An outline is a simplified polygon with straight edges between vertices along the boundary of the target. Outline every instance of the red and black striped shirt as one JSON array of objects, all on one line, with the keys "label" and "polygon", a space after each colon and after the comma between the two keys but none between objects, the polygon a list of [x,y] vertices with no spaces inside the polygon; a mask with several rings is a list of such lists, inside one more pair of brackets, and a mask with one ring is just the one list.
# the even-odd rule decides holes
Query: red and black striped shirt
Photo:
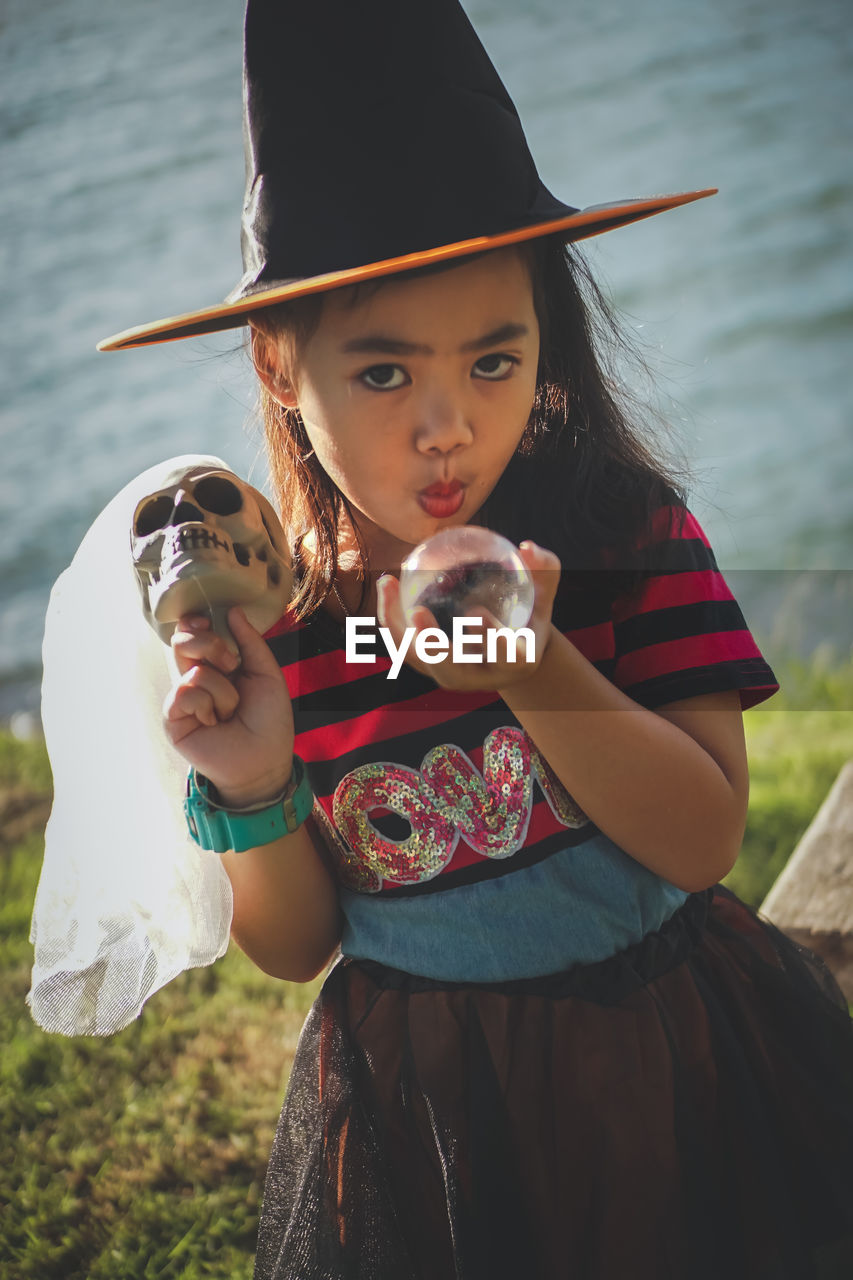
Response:
[{"label": "red and black striped shirt", "polygon": [[[542,768],[530,766],[520,725],[495,693],[461,694],[440,690],[430,678],[404,665],[397,680],[386,679],[391,663],[380,647],[372,665],[346,663],[343,628],[321,609],[299,625],[286,615],[265,637],[284,671],[293,702],[297,753],[304,759],[321,811],[317,816],[340,856],[342,880],[349,887],[389,897],[429,893],[469,884],[538,863],[558,851],[584,842],[597,832],[591,824],[568,824]],[[699,695],[737,688],[744,709],[768,697],[779,688],[718,568],[704,531],[689,511],[658,511],[644,554],[645,568],[640,587],[614,596],[607,588],[607,574],[567,575],[555,603],[554,623],[595,667],[636,702],[649,709]],[[508,783],[484,748],[494,731],[503,730],[504,763],[520,750],[536,783],[528,788],[529,817],[516,847],[487,848],[459,818],[458,800],[441,800],[433,828],[423,816],[423,804],[429,811],[437,789],[421,772],[428,753],[450,745],[460,753],[442,765],[462,768],[462,792],[469,783],[468,810],[479,805],[492,828],[505,810]]]}]

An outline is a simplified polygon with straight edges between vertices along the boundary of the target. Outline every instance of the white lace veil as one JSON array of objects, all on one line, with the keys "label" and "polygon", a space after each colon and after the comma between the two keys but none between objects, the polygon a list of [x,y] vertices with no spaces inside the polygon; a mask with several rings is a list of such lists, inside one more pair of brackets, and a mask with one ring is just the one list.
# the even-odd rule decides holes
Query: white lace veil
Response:
[{"label": "white lace veil", "polygon": [[169,459],[136,477],[112,500],[90,528],[71,564],[54,585],[47,613],[43,653],[42,715],[54,782],[54,803],[47,827],[44,862],[35,903],[31,934],[35,954],[29,1003],[36,1022],[48,1032],[108,1035],[134,1021],[148,997],[185,969],[211,964],[227,949],[232,911],[231,887],[217,854],[199,849],[188,837],[182,807],[187,765],[165,736],[161,706],[171,684],[171,653],[144,619],[130,552],[130,526],[137,503],[179,466],[210,465],[230,470],[220,459],[197,455]]}]

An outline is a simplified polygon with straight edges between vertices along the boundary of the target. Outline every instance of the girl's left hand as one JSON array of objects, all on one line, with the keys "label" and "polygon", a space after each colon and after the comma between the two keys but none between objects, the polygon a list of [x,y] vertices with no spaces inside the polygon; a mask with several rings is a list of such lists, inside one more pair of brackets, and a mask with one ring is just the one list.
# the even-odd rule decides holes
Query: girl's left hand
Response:
[{"label": "girl's left hand", "polygon": [[[514,663],[508,660],[505,641],[500,640],[496,649],[502,657],[496,662],[454,662],[450,653],[439,663],[426,664],[417,657],[414,636],[408,647],[405,660],[410,666],[433,679],[440,687],[460,691],[501,690],[529,678],[540,664],[553,631],[551,616],[561,569],[560,561],[555,554],[530,541],[523,541],[519,547],[519,554],[534,582],[534,602],[531,617],[526,625],[533,631],[535,656],[532,661],[526,661],[526,646],[523,638],[517,643]],[[398,580],[388,573],[380,578],[377,584],[379,622],[390,630],[395,646],[401,645],[407,625],[400,605]],[[416,633],[438,626],[435,619],[427,608],[417,608],[409,624],[416,626]],[[471,616],[482,617],[484,627],[497,628],[502,624],[484,610],[476,610]]]}]

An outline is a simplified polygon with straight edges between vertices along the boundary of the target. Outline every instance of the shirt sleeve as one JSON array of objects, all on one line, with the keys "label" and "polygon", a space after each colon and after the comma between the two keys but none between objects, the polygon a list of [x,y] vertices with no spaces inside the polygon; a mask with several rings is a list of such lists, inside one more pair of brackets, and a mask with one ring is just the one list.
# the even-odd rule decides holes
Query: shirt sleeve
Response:
[{"label": "shirt sleeve", "polygon": [[647,551],[648,576],[638,591],[617,598],[612,609],[615,644],[614,683],[640,704],[650,709],[678,700],[737,688],[744,709],[763,701],[779,689],[777,680],[760,652],[737,603],[720,572],[707,538],[695,516],[681,508],[665,508],[657,513]]}]

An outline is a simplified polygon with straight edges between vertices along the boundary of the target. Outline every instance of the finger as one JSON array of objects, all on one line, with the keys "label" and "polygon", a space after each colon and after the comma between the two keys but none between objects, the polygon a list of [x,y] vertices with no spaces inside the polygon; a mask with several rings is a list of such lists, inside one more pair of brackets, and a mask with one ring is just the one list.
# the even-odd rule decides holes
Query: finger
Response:
[{"label": "finger", "polygon": [[[483,606],[474,606],[464,613],[464,630],[460,631],[460,639],[466,658],[457,658],[455,646],[451,653],[455,660],[472,664],[464,668],[468,674],[467,678],[480,678],[473,675],[478,667],[483,678],[501,668],[502,655],[518,654],[521,642],[514,635],[514,631]],[[507,656],[505,660],[512,663],[513,659]]]},{"label": "finger", "polygon": [[199,663],[205,663],[229,674],[233,673],[240,664],[240,658],[231,651],[223,637],[212,629],[209,618],[193,614],[180,619],[172,636],[172,650],[181,675]]},{"label": "finger", "polygon": [[418,605],[412,611],[410,617],[410,625],[414,625],[420,632],[427,629],[440,629],[437,620],[431,611],[426,606]]},{"label": "finger", "polygon": [[533,580],[537,607],[550,610],[557,592],[561,570],[561,563],[556,554],[526,539],[519,546],[520,555]]},{"label": "finger", "polygon": [[228,611],[228,624],[233,636],[239,647],[242,660],[242,676],[272,676],[282,679],[280,667],[265,640],[248,620],[242,609],[236,606]]},{"label": "finger", "polygon": [[384,574],[377,580],[377,610],[381,624],[389,628],[398,643],[407,625],[400,602],[399,582],[392,574]]},{"label": "finger", "polygon": [[233,716],[239,704],[239,694],[230,680],[214,668],[203,665],[198,665],[190,670],[182,679],[178,687],[205,696],[190,700],[182,705],[184,713],[194,712],[197,705],[206,710],[209,705],[212,710],[214,719],[205,718],[203,723],[214,723],[227,721]]},{"label": "finger", "polygon": [[525,565],[531,573],[546,571],[559,571],[561,567],[560,561],[556,554],[530,540],[520,542],[519,549],[520,554]]},{"label": "finger", "polygon": [[175,747],[193,733],[204,727],[195,716],[183,716],[179,718],[171,718],[167,715],[165,719],[165,729],[168,737]]},{"label": "finger", "polygon": [[218,722],[212,696],[204,689],[180,685],[168,696],[164,704],[164,715],[173,732],[176,725],[185,726],[181,737],[191,730],[187,726],[201,727],[199,726],[214,727]]},{"label": "finger", "polygon": [[428,675],[434,674],[434,666],[419,661],[412,642],[415,633],[435,623],[429,611],[419,607],[415,609],[409,618],[404,615],[400,601],[399,582],[391,575],[384,575],[377,580],[377,612],[379,621],[390,633],[393,644],[398,647],[403,645],[405,653],[405,662],[414,669]]},{"label": "finger", "polygon": [[489,611],[485,606],[479,605],[474,605],[470,609],[466,609],[465,618],[480,624],[480,630],[497,629],[505,625],[502,621]]},{"label": "finger", "polygon": [[232,717],[240,702],[240,695],[232,682],[224,675],[214,668],[200,663],[183,678],[183,683],[190,688],[202,690],[211,697],[218,721],[225,721]]}]

